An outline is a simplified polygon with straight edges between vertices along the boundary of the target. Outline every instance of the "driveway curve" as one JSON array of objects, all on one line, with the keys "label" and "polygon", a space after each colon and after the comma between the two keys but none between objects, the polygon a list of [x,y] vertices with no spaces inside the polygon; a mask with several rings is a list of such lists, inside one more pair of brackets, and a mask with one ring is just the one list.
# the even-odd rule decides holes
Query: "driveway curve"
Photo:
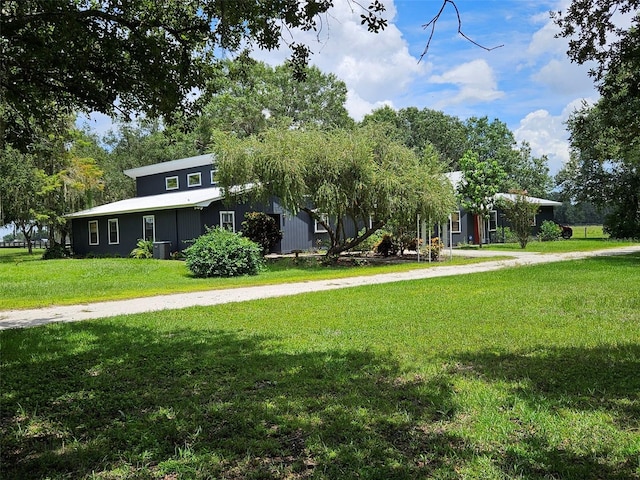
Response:
[{"label": "driveway curve", "polygon": [[164,295],[123,300],[24,310],[10,310],[0,311],[0,329],[24,328],[37,326],[55,322],[75,322],[85,320],[156,311],[186,308],[192,306],[206,306],[323,291],[367,285],[485,272],[504,268],[573,260],[599,256],[621,255],[640,252],[640,245],[585,252],[577,252],[554,254],[543,254],[528,252],[500,252],[485,250],[454,250],[454,255],[469,256],[508,255],[512,258],[468,265],[442,266],[402,272],[345,278],[271,285]]}]

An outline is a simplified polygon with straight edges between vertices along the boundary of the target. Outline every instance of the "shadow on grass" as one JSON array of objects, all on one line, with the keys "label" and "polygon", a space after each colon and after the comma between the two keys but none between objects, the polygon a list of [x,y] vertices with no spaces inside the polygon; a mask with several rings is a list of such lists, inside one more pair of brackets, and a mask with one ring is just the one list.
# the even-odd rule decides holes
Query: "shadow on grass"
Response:
[{"label": "shadow on grass", "polygon": [[454,414],[451,387],[443,377],[405,379],[394,359],[361,351],[283,352],[275,339],[236,332],[177,329],[163,331],[161,325],[148,327],[100,321],[30,330],[2,332],[3,349],[1,387],[2,478],[104,478],[307,478],[423,478],[438,470],[453,471],[452,464],[473,455],[462,439],[430,426]]},{"label": "shadow on grass", "polygon": [[[617,431],[638,432],[640,428],[640,344],[630,344],[616,347],[582,348],[546,348],[538,352],[528,352],[522,355],[485,352],[460,356],[455,370],[468,378],[476,378],[486,382],[507,382],[516,386],[509,392],[516,400],[526,403],[530,412],[543,412],[550,417],[571,413],[579,420],[588,415],[601,413],[612,418]],[[594,437],[586,453],[583,445],[575,446],[566,438],[558,443],[557,432],[535,424],[514,430],[513,444],[505,449],[500,464],[504,473],[517,472],[527,478],[600,479],[631,479],[640,477],[639,453],[637,440],[626,458],[616,458],[611,449],[613,441],[609,443],[592,430]],[[521,423],[516,417],[513,422]]]}]

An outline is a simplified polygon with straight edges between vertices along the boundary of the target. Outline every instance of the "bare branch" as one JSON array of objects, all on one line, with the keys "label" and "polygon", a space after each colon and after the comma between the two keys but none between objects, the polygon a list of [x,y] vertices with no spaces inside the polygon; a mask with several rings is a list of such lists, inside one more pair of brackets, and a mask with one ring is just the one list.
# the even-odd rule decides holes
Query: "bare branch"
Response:
[{"label": "bare branch", "polygon": [[456,13],[458,21],[458,34],[474,45],[487,51],[490,51],[504,46],[503,44],[492,47],[487,47],[480,44],[472,39],[463,32],[462,31],[462,23],[459,10],[454,0],[443,0],[442,6],[437,14],[426,24],[422,26],[425,30],[431,27],[431,31],[425,48],[419,59],[419,63],[427,53],[431,43],[435,30],[436,24],[448,3],[452,5]]}]

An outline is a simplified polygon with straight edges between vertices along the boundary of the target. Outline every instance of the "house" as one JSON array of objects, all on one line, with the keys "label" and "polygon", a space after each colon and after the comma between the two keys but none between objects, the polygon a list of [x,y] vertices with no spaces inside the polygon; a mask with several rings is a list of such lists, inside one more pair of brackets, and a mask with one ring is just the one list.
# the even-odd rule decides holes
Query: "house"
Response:
[{"label": "house", "polygon": [[[474,238],[474,215],[460,208],[450,214],[449,225],[445,225],[442,232],[443,238],[448,239],[452,245],[468,243],[494,243],[503,242],[504,228],[511,226],[498,207],[490,211],[488,218],[484,220],[479,233],[481,238]],[[527,201],[539,205],[538,212],[532,220],[532,235],[537,234],[541,225],[545,221],[554,219],[554,207],[563,205],[556,201],[527,196]],[[463,172],[457,171],[446,174],[456,190],[463,179]],[[503,199],[514,200],[516,195],[507,193],[499,193],[494,196],[494,200]]]},{"label": "house", "polygon": [[207,154],[125,170],[124,174],[136,180],[136,197],[99,206],[66,215],[71,222],[71,238],[73,252],[78,255],[105,255],[128,256],[141,238],[169,247],[161,249],[173,252],[183,250],[189,246],[191,241],[205,233],[207,227],[219,226],[239,232],[246,212],[261,211],[274,218],[283,233],[283,238],[273,250],[278,253],[285,253],[297,250],[310,250],[326,239],[326,231],[303,211],[294,215],[284,209],[274,197],[264,204],[241,203],[227,204],[221,188],[217,185],[215,177],[216,169],[213,155]]}]

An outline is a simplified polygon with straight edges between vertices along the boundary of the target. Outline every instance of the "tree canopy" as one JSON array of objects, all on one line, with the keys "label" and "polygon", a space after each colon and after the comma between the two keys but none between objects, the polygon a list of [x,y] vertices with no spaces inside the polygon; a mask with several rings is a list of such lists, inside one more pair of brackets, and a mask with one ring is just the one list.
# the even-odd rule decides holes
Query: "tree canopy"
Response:
[{"label": "tree canopy", "polygon": [[[602,97],[594,106],[585,106],[574,114],[568,122],[572,153],[571,160],[556,177],[567,199],[593,202],[598,207],[610,209],[604,224],[611,235],[619,237],[640,237],[640,120],[638,113],[640,105],[640,0],[574,0],[566,11],[554,14],[556,22],[561,28],[561,36],[570,38],[568,56],[577,63],[596,62],[591,72]],[[627,15],[630,19],[630,26],[624,29],[616,24],[616,15]]]},{"label": "tree canopy", "polygon": [[[25,150],[34,122],[44,129],[59,116],[78,111],[96,111],[111,115],[120,112],[126,117],[133,113],[152,117],[171,114],[177,109],[188,109],[192,106],[196,89],[203,89],[212,71],[217,68],[215,57],[221,50],[236,51],[247,45],[270,50],[286,42],[291,49],[294,68],[302,77],[309,52],[308,46],[284,41],[283,31],[294,29],[311,30],[320,28],[325,16],[332,6],[332,1],[312,0],[302,4],[285,0],[266,2],[255,0],[166,0],[161,2],[108,0],[97,2],[85,0],[8,0],[2,3],[2,27],[0,33],[3,55],[1,75],[3,136],[18,149]],[[381,16],[385,6],[374,0],[369,8],[356,4],[363,12],[363,22],[370,31],[379,31],[387,25]]]},{"label": "tree canopy", "polygon": [[[393,219],[398,223],[415,222],[417,213],[435,220],[445,218],[456,205],[451,185],[442,174],[440,165],[435,156],[420,158],[411,150],[386,136],[379,128],[363,128],[352,130],[293,130],[270,129],[258,136],[241,139],[236,137],[221,136],[215,149],[218,161],[218,181],[229,192],[238,185],[253,184],[251,195],[257,198],[278,197],[285,208],[292,212],[304,211],[327,229],[331,244],[327,254],[332,256],[356,246]],[[345,220],[362,229],[355,238],[350,236]]]}]

